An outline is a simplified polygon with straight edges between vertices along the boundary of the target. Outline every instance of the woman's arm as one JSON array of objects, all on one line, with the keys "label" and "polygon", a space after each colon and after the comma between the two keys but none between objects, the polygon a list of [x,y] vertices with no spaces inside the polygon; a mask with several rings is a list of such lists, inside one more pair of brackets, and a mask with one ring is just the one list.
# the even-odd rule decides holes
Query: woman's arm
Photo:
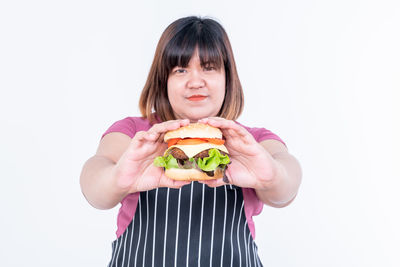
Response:
[{"label": "woman's arm", "polygon": [[108,134],[102,138],[98,147],[96,154],[85,163],[81,172],[80,181],[82,192],[89,203],[96,208],[101,209],[110,209],[117,205],[127,194],[127,189],[118,187],[116,181],[114,173],[116,164],[131,142],[131,138],[124,134],[116,132]]},{"label": "woman's arm", "polygon": [[189,120],[178,120],[174,121],[169,121],[153,125],[153,127],[147,131],[138,131],[132,139],[127,135],[120,133],[110,133],[103,137],[99,145],[96,155],[89,159],[83,167],[80,180],[82,191],[89,203],[93,206],[100,209],[108,209],[112,208],[116,205],[126,196],[131,193],[151,190],[155,188],[162,187],[179,188],[191,182],[173,180],[166,177],[162,168],[154,166],[153,162],[156,157],[161,155],[165,150],[167,146],[163,141],[163,135],[168,131],[174,130],[189,124]]},{"label": "woman's arm", "polygon": [[276,164],[276,171],[275,176],[271,181],[267,189],[257,189],[255,190],[258,197],[262,202],[273,207],[277,207],[278,208],[287,206],[294,200],[301,182],[301,178],[302,174],[300,165],[295,157],[288,153],[287,149],[281,142],[274,140],[265,140],[260,143],[272,157]]}]

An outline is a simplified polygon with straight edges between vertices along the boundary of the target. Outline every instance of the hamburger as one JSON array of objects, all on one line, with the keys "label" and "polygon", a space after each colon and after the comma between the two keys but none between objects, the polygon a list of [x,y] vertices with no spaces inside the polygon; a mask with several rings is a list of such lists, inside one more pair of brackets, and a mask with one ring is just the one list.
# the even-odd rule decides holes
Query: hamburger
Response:
[{"label": "hamburger", "polygon": [[154,159],[154,165],[160,167],[164,168],[166,176],[172,179],[177,180],[193,181],[198,180],[209,180],[223,178],[226,167],[230,162],[227,149],[224,145],[225,141],[223,138],[221,130],[206,124],[198,123],[192,123],[187,126],[168,132],[164,135],[164,142],[168,143],[168,148],[163,155]]}]

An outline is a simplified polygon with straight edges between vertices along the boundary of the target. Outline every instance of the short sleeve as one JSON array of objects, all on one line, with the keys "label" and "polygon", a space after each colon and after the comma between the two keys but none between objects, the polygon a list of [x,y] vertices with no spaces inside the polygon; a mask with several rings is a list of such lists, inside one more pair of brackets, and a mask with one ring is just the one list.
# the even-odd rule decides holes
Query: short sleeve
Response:
[{"label": "short sleeve", "polygon": [[252,127],[248,127],[238,122],[235,122],[245,128],[248,132],[252,134],[255,140],[259,143],[265,140],[271,140],[271,139],[279,141],[286,146],[285,142],[277,135],[269,130],[265,129],[267,128]]},{"label": "short sleeve", "polygon": [[133,138],[136,133],[136,127],[134,119],[131,117],[127,117],[127,118],[117,121],[111,125],[101,137],[102,138],[106,135],[112,132],[119,132],[127,135],[132,138]]},{"label": "short sleeve", "polygon": [[264,128],[252,128],[255,129],[255,140],[256,138],[257,142],[261,142],[265,140],[269,140],[271,139],[279,141],[285,145],[286,146],[285,142],[277,135],[269,130],[268,130]]}]

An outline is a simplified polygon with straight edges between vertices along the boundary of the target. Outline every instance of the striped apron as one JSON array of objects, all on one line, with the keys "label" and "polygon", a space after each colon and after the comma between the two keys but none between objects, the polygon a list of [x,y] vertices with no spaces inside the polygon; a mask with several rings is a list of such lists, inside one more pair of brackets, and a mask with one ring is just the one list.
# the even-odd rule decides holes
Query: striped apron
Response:
[{"label": "striped apron", "polygon": [[108,266],[112,267],[129,266],[219,266],[262,266],[257,253],[257,247],[253,239],[246,220],[243,197],[241,188],[231,185],[226,185],[215,188],[211,188],[196,181],[179,189],[160,188],[140,193],[135,215],[126,230],[112,244],[112,258]]}]

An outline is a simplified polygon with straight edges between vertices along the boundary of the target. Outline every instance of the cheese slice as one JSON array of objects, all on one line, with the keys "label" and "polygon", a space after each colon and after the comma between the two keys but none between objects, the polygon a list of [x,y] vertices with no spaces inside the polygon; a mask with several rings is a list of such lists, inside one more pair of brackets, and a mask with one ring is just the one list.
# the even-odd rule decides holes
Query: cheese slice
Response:
[{"label": "cheese slice", "polygon": [[209,143],[201,143],[203,144],[191,145],[174,145],[170,147],[165,151],[164,155],[166,155],[172,148],[176,148],[175,147],[180,149],[190,158],[194,157],[194,156],[203,151],[208,149],[215,148],[220,150],[226,153],[228,153],[228,151],[224,145],[217,145]]}]

